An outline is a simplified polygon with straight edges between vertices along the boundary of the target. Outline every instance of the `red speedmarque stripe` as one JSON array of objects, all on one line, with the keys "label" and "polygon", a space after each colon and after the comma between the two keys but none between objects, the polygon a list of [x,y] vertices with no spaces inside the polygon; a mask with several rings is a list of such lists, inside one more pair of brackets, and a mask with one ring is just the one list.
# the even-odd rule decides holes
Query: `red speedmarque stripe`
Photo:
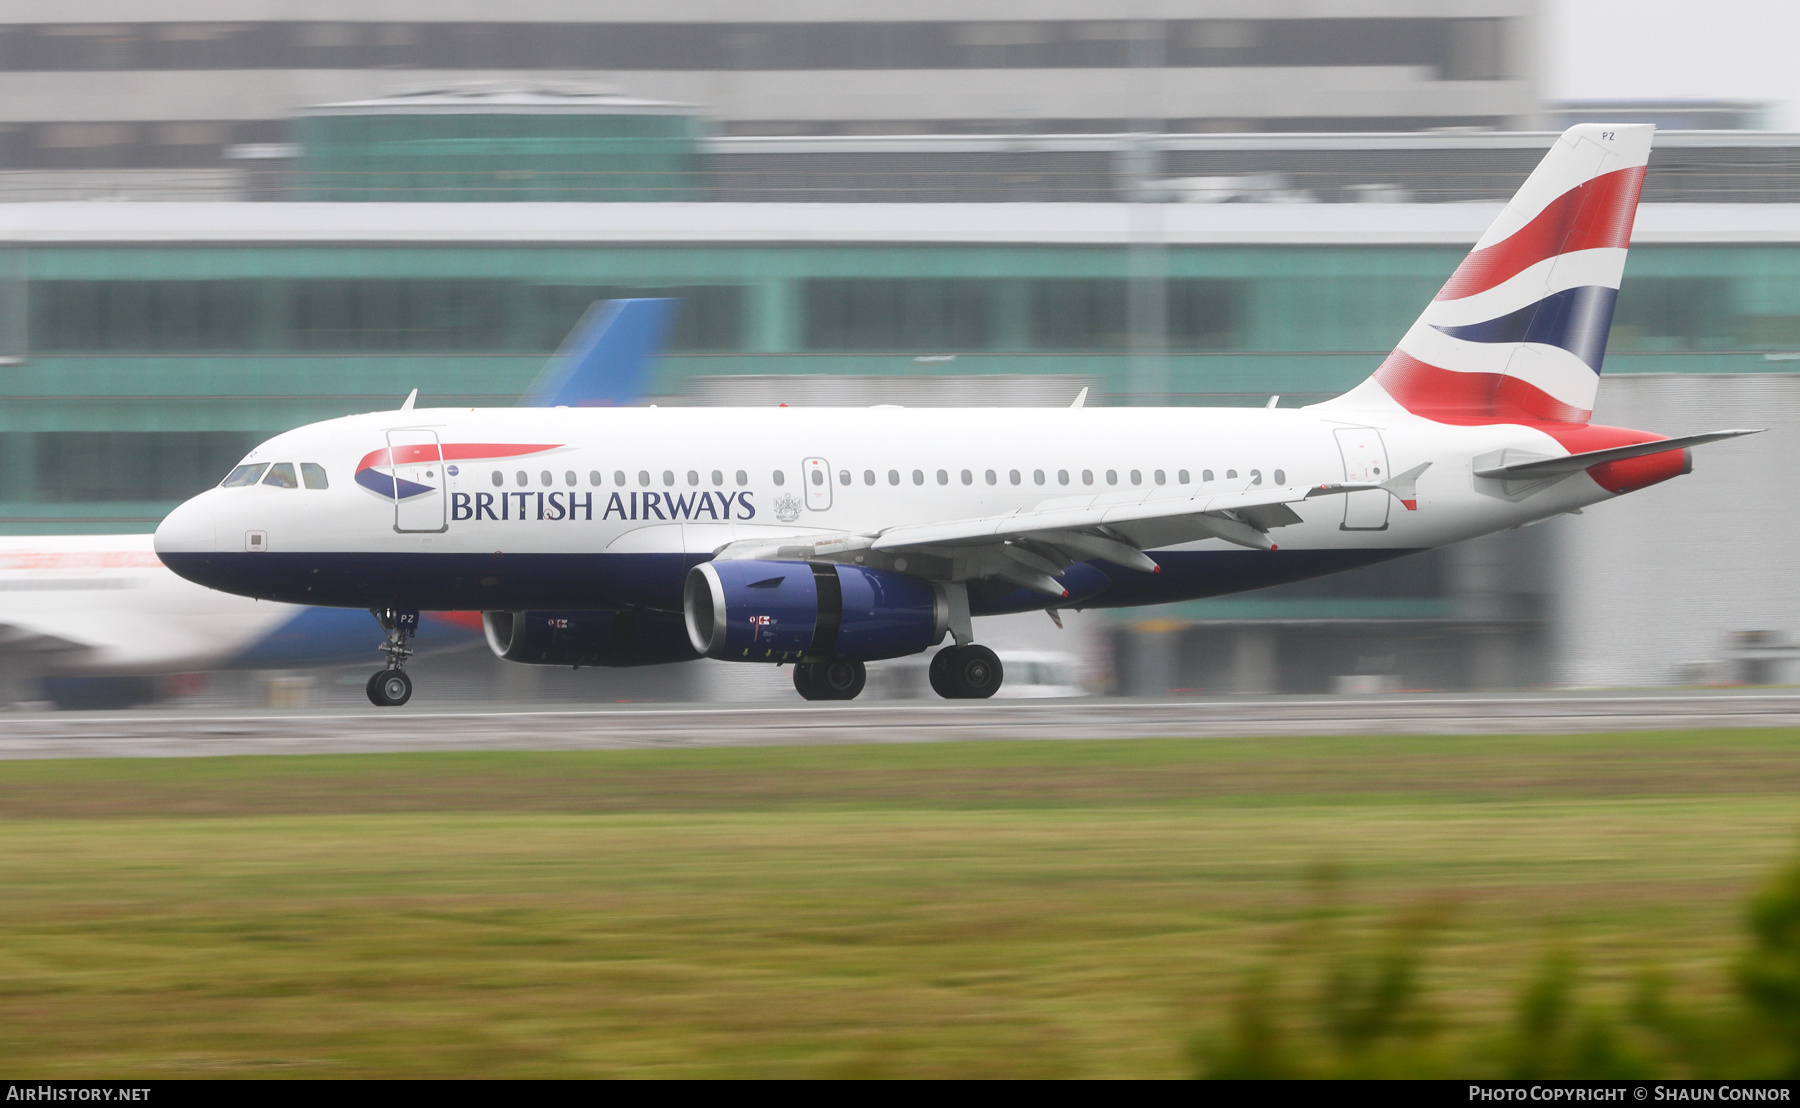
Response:
[{"label": "red speedmarque stripe", "polygon": [[1595,248],[1623,248],[1629,245],[1638,200],[1646,167],[1637,166],[1598,176],[1556,198],[1523,227],[1501,242],[1470,252],[1434,300],[1455,300],[1491,289],[1533,265],[1560,254]]},{"label": "red speedmarque stripe", "polygon": [[1592,412],[1570,406],[1520,379],[1497,374],[1449,371],[1423,362],[1397,349],[1388,357],[1374,375],[1376,381],[1409,412],[1441,422],[1454,423],[1533,422],[1586,423]]},{"label": "red speedmarque stripe", "polygon": [[[444,461],[494,459],[516,457],[559,448],[552,444],[470,444],[446,443],[441,445],[441,456]],[[372,466],[413,463],[438,460],[440,447],[433,444],[407,444],[393,449],[385,448],[374,451],[365,456],[356,468],[359,472]]]}]

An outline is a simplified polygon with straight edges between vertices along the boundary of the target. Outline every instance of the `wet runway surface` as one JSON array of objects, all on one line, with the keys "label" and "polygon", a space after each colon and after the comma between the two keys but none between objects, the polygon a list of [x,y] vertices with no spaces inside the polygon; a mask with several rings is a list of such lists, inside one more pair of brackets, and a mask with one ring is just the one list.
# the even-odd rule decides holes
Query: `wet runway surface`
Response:
[{"label": "wet runway surface", "polygon": [[638,706],[543,710],[410,708],[382,711],[213,711],[147,710],[101,713],[22,713],[0,716],[0,759],[82,757],[171,757],[221,755],[476,750],[559,750],[899,742],[1313,735],[1558,733],[1734,727],[1800,726],[1800,692],[1685,691],[1653,694],[1579,693],[1490,696],[1410,696],[1151,701],[1109,699],[769,706]]}]

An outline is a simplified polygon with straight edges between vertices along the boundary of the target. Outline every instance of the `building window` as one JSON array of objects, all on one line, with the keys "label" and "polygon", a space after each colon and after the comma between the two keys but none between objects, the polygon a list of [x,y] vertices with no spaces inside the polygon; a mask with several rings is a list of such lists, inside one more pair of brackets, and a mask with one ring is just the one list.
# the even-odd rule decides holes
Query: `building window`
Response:
[{"label": "building window", "polygon": [[[35,434],[36,495],[39,500],[81,502],[182,500],[219,483],[219,473],[231,469],[262,435],[233,432],[57,432],[39,432]],[[264,473],[261,463],[253,465],[245,485],[254,484]]]},{"label": "building window", "polygon": [[806,350],[952,351],[988,348],[988,282],[970,279],[830,279],[805,280],[802,291],[803,339]]}]

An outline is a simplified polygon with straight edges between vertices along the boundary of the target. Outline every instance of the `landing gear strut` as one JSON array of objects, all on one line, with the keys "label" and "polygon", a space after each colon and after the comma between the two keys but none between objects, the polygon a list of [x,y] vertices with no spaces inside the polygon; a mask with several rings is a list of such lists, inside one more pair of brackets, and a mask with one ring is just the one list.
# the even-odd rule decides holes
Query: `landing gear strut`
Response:
[{"label": "landing gear strut", "polygon": [[839,659],[816,663],[800,662],[793,667],[793,679],[797,691],[807,700],[851,700],[858,696],[866,684],[866,667],[862,662]]},{"label": "landing gear strut", "polygon": [[387,656],[386,668],[371,675],[366,685],[366,692],[371,703],[380,707],[396,707],[407,703],[412,694],[413,684],[403,667],[415,651],[408,643],[418,629],[419,611],[410,609],[370,609],[386,633],[386,640],[377,648]]},{"label": "landing gear strut", "polygon": [[972,644],[948,646],[934,656],[929,666],[928,675],[933,690],[946,699],[983,699],[992,697],[1002,684],[1004,677],[1003,666],[995,653],[988,647]]}]

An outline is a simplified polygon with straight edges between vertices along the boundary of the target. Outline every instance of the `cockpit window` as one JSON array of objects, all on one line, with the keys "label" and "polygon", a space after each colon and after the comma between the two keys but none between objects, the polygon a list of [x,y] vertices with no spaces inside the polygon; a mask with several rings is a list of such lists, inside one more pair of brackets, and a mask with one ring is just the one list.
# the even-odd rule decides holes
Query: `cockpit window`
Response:
[{"label": "cockpit window", "polygon": [[258,463],[241,465],[233,469],[223,481],[221,487],[231,488],[248,486],[256,484],[268,467],[268,463]]},{"label": "cockpit window", "polygon": [[293,489],[300,487],[296,477],[293,463],[276,463],[270,466],[267,474],[262,483],[266,485],[282,488]]},{"label": "cockpit window", "polygon": [[300,468],[305,488],[312,490],[321,490],[329,488],[326,471],[323,466],[315,463],[301,463]]}]

